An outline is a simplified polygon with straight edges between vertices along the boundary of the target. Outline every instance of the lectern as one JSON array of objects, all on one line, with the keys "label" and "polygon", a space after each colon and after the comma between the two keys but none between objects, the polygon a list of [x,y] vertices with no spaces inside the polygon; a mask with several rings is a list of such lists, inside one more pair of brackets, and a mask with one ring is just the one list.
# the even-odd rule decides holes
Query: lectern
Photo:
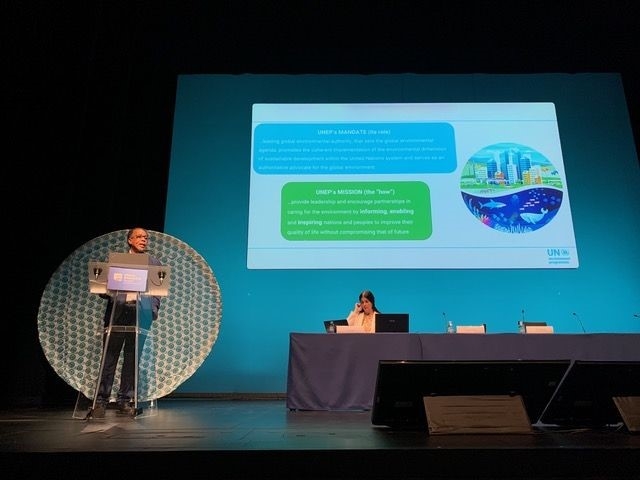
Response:
[{"label": "lectern", "polygon": [[[134,417],[150,416],[157,414],[157,378],[155,365],[154,340],[151,334],[152,314],[151,302],[153,297],[163,297],[168,295],[170,280],[170,267],[149,263],[150,257],[145,254],[131,254],[111,253],[108,262],[89,261],[87,273],[90,293],[98,295],[112,302],[110,316],[98,333],[102,342],[101,356],[95,386],[90,396],[79,391],[73,418],[90,418],[98,400],[98,394],[105,364],[105,357],[111,341],[116,337],[130,336],[127,340],[133,339],[135,345],[133,395],[131,399]],[[120,325],[116,320],[119,310],[126,308],[135,309],[135,321]],[[112,400],[121,380],[123,357],[121,353],[116,370],[112,390],[109,394],[109,401]]]}]

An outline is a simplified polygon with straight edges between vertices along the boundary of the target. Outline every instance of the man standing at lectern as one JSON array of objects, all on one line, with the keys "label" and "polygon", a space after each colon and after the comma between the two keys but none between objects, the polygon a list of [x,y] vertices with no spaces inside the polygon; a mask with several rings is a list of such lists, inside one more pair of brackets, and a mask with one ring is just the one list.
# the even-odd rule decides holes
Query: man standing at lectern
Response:
[{"label": "man standing at lectern", "polygon": [[[106,350],[103,354],[103,364],[102,373],[98,386],[95,408],[92,413],[93,418],[104,418],[113,385],[116,370],[121,351],[123,355],[123,361],[117,398],[118,413],[133,415],[135,412],[133,402],[135,386],[136,352],[136,346],[137,336],[135,330],[129,331],[118,331],[118,329],[105,329],[104,342],[108,342]],[[149,300],[151,312],[151,320],[157,319],[160,303],[160,297],[156,296],[139,297],[138,292],[117,292],[117,295],[104,294],[100,296],[108,300],[104,318],[104,326],[136,326],[137,301]],[[147,255],[149,265],[161,265],[160,261],[147,253],[149,238],[148,231],[140,227],[134,227],[127,232],[127,244],[129,248],[128,252],[133,255]]]}]

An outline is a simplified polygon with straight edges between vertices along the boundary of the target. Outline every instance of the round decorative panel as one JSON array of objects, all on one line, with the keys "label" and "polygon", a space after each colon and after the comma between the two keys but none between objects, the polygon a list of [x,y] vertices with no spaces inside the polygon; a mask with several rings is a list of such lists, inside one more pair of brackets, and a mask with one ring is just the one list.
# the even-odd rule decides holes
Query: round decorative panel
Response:
[{"label": "round decorative panel", "polygon": [[[219,333],[222,311],[221,291],[212,270],[198,253],[184,242],[167,234],[149,230],[149,244],[152,254],[165,266],[170,267],[171,276],[168,296],[162,296],[158,318],[152,322],[139,344],[139,379],[138,400],[142,401],[160,398],[172,392],[196,371],[211,351]],[[47,359],[57,374],[72,387],[91,399],[94,394],[102,356],[103,319],[107,301],[89,290],[89,261],[106,262],[110,252],[127,252],[127,230],[119,230],[96,238],[83,245],[70,255],[52,275],[43,293],[38,314],[38,329],[40,342]],[[120,365],[114,383],[114,392],[119,384]]]}]

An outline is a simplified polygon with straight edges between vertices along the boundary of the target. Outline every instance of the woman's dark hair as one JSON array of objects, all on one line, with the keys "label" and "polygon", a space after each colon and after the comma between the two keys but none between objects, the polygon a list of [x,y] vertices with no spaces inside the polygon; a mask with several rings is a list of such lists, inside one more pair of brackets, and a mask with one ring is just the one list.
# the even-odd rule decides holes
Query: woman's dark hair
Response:
[{"label": "woman's dark hair", "polygon": [[376,306],[375,301],[375,297],[372,291],[368,290],[365,290],[361,292],[359,296],[359,300],[362,300],[362,298],[367,298],[365,299],[369,300],[372,305],[373,311],[378,312],[380,312],[379,311]]}]

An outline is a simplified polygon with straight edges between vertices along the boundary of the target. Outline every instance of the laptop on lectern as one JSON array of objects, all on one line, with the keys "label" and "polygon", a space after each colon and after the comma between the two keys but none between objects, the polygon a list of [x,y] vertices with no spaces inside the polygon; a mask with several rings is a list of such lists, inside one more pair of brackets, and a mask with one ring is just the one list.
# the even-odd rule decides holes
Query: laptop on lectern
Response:
[{"label": "laptop on lectern", "polygon": [[137,254],[135,253],[109,252],[108,263],[111,265],[119,266],[140,265],[149,265],[149,255],[143,253]]}]

